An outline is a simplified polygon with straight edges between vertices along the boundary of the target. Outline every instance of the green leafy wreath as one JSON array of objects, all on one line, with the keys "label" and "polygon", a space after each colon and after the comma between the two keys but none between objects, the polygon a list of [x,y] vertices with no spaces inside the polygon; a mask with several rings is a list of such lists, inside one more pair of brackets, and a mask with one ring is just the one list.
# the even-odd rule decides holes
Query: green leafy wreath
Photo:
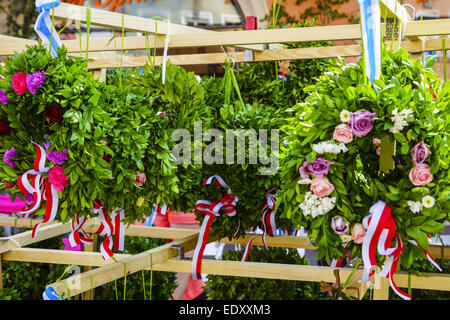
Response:
[{"label": "green leafy wreath", "polygon": [[[323,75],[317,83],[309,88],[310,95],[304,103],[297,104],[294,108],[296,113],[284,130],[288,133],[287,146],[282,155],[282,188],[277,205],[277,214],[293,221],[294,225],[307,227],[310,237],[318,248],[318,259],[325,259],[328,263],[343,256],[346,251],[351,251],[352,257],[361,257],[361,245],[365,231],[362,221],[374,203],[381,199],[391,207],[397,231],[406,246],[400,257],[399,265],[409,269],[415,259],[426,259],[423,249],[428,249],[428,236],[444,230],[443,222],[448,218],[450,192],[448,171],[449,161],[449,135],[450,117],[448,113],[450,90],[450,84],[442,82],[431,68],[432,62],[428,61],[424,67],[420,60],[412,62],[406,50],[401,49],[397,52],[383,51],[381,78],[372,84],[368,83],[361,60],[358,64],[347,64],[343,61],[330,61],[330,70]],[[394,165],[396,169],[380,171],[380,158],[387,154],[387,164]],[[389,152],[394,153],[395,142],[395,154],[391,159]],[[415,240],[418,246],[407,240]]]}]

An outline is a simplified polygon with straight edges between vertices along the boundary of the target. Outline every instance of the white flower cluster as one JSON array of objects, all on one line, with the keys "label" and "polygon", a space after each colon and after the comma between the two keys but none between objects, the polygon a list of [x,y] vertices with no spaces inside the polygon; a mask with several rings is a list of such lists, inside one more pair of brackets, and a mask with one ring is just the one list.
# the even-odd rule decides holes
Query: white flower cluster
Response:
[{"label": "white flower cluster", "polygon": [[344,145],[346,144],[342,143],[337,144],[333,142],[322,141],[317,144],[313,144],[312,147],[313,151],[314,151],[319,154],[330,153],[337,154],[341,152],[344,153],[348,151],[348,148]]},{"label": "white flower cluster", "polygon": [[402,131],[404,127],[408,125],[408,120],[407,122],[408,117],[412,116],[413,115],[413,111],[412,109],[408,109],[402,110],[399,112],[397,108],[392,111],[392,115],[391,119],[394,123],[394,127],[389,129],[390,132],[394,133],[398,133]]},{"label": "white flower cluster", "polygon": [[425,196],[420,200],[422,201],[407,201],[407,203],[410,209],[413,213],[418,213],[422,211],[424,207],[426,208],[430,208],[434,206],[435,202],[435,199],[431,196]]},{"label": "white flower cluster", "polygon": [[299,206],[302,211],[304,216],[308,216],[310,215],[314,218],[320,215],[324,215],[330,211],[335,207],[336,197],[329,198],[331,197],[323,197],[319,198],[311,192],[306,192],[304,200]]}]

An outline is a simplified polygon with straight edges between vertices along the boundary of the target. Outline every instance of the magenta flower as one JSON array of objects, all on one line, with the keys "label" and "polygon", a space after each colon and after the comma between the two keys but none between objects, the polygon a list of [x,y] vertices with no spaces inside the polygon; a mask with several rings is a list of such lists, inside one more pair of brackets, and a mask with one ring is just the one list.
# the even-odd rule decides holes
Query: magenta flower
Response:
[{"label": "magenta flower", "polygon": [[38,88],[41,88],[43,83],[46,79],[46,77],[44,75],[45,71],[39,71],[27,76],[26,77],[26,82],[28,90],[33,94],[35,94]]},{"label": "magenta flower", "polygon": [[9,167],[13,168],[13,169],[17,167],[14,161],[17,151],[15,148],[11,148],[11,149],[6,151],[4,155],[3,160]]},{"label": "magenta flower", "polygon": [[5,92],[4,91],[0,89],[0,103],[5,104],[3,105],[7,105],[9,103],[9,99]]},{"label": "magenta flower", "polygon": [[50,147],[50,142],[48,139],[43,145],[46,150]]},{"label": "magenta flower", "polygon": [[358,137],[362,137],[366,135],[372,130],[373,126],[373,118],[377,117],[377,114],[365,110],[363,111],[359,111],[353,112],[350,120],[350,124],[352,131],[353,134]]},{"label": "magenta flower", "polygon": [[66,149],[65,148],[62,152],[58,153],[56,149],[46,153],[47,159],[48,159],[54,163],[57,164],[62,164],[66,161],[68,160],[68,150]]},{"label": "magenta flower", "polygon": [[33,194],[29,193],[28,193],[24,195],[24,200],[27,205],[29,205],[33,203],[34,201],[34,199]]}]

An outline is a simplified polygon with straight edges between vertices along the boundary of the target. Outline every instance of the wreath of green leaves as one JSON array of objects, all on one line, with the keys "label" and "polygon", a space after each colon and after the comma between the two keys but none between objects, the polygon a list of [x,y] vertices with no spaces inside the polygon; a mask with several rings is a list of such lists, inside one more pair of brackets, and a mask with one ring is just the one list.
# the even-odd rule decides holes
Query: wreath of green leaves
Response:
[{"label": "wreath of green leaves", "polygon": [[[443,222],[448,218],[450,195],[448,169],[449,165],[450,85],[440,80],[432,69],[433,62],[429,60],[423,67],[421,60],[412,61],[406,50],[401,49],[396,52],[383,50],[381,78],[371,85],[366,78],[362,61],[357,64],[347,64],[343,61],[330,61],[330,70],[321,76],[319,81],[309,88],[310,95],[305,102],[294,106],[295,115],[284,130],[288,133],[287,141],[288,145],[282,154],[281,164],[282,170],[281,178],[282,186],[277,207],[277,215],[292,220],[294,225],[307,227],[310,237],[318,248],[318,260],[323,258],[330,263],[331,259],[343,256],[345,250],[351,250],[353,257],[360,257],[361,245],[351,241],[350,231],[355,224],[362,223],[363,218],[369,214],[369,209],[377,200],[382,200],[392,207],[397,231],[407,246],[400,257],[400,265],[408,269],[415,259],[426,259],[422,249],[428,248],[428,236],[444,230]],[[299,205],[304,201],[306,193],[310,191],[310,185],[299,184],[299,169],[305,161],[312,162],[319,156],[333,162],[326,177],[335,188],[329,197],[336,197],[335,207],[325,214],[315,217],[305,216]],[[364,137],[353,137],[353,141],[346,144],[348,152],[335,154],[327,153],[319,155],[313,149],[313,145],[323,141],[332,142],[335,127],[341,123],[340,114],[344,109],[350,112],[366,110],[377,114],[372,131]],[[414,186],[407,175],[414,166],[411,153],[412,148],[423,140],[432,153],[426,162],[433,176],[432,182],[424,186]],[[380,139],[390,135],[396,142],[395,169],[386,173],[379,171],[379,157],[376,152],[377,146],[372,143],[374,138]],[[394,110],[412,109],[413,115],[401,132],[393,134],[388,130],[394,126],[391,119]],[[332,230],[331,219],[336,216],[341,216],[350,225],[346,237],[340,236]],[[420,202],[424,196],[432,196],[435,200],[434,206],[422,208],[420,212],[412,212],[408,201]],[[412,244],[408,240],[415,240],[420,246]],[[349,245],[344,249],[345,241]]]}]

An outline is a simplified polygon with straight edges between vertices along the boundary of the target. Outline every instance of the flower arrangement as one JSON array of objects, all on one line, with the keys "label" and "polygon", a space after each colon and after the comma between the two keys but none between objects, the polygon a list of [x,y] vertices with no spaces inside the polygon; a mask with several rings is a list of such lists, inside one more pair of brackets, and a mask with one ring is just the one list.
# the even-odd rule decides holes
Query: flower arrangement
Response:
[{"label": "flower arrangement", "polygon": [[[282,183],[276,215],[293,220],[295,227],[305,226],[309,231],[309,236],[318,248],[318,258],[329,262],[351,252],[353,258],[361,257],[363,241],[367,226],[363,221],[373,204],[381,199],[391,207],[397,234],[402,238],[405,248],[399,257],[399,265],[408,269],[416,259],[427,259],[422,249],[428,249],[428,235],[433,235],[445,229],[443,223],[448,217],[449,196],[450,192],[448,172],[449,160],[448,146],[449,116],[445,111],[449,108],[450,85],[439,80],[428,64],[423,67],[420,61],[412,62],[405,50],[395,52],[383,51],[382,78],[371,85],[365,77],[362,63],[348,64],[342,61],[330,62],[330,70],[324,74],[316,84],[309,87],[310,95],[304,102],[293,107],[296,113],[287,126],[287,144],[281,156]],[[387,172],[379,171],[380,157],[383,152],[383,139],[387,135],[395,142],[394,169]]]}]

